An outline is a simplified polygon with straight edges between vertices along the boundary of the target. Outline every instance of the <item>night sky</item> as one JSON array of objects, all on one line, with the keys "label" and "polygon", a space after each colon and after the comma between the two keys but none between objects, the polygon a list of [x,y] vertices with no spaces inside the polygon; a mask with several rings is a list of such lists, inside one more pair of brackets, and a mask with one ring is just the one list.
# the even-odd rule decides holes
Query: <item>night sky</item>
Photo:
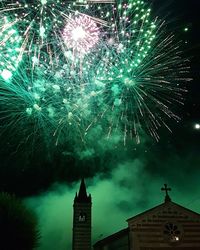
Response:
[{"label": "night sky", "polygon": [[[22,198],[37,213],[41,228],[41,245],[39,250],[53,250],[56,243],[58,250],[70,249],[72,222],[72,206],[75,193],[78,189],[80,177],[85,177],[89,192],[92,196],[93,202],[93,242],[126,227],[126,219],[134,215],[163,202],[164,196],[160,190],[163,184],[167,183],[172,189],[170,195],[173,201],[200,213],[200,191],[199,187],[200,169],[200,129],[195,128],[195,124],[200,124],[200,88],[199,84],[200,78],[200,37],[199,33],[200,21],[199,14],[200,2],[196,0],[176,0],[172,1],[164,0],[154,0],[152,8],[156,15],[165,17],[167,23],[170,30],[176,33],[178,39],[184,41],[184,54],[190,61],[190,77],[194,79],[187,84],[188,92],[185,96],[185,106],[176,106],[176,111],[181,118],[181,122],[170,121],[169,123],[172,133],[162,126],[159,130],[160,139],[159,143],[146,134],[142,135],[142,141],[139,145],[130,140],[125,145],[119,140],[117,135],[109,139],[102,135],[100,130],[94,131],[88,145],[82,145],[78,143],[64,148],[52,146],[48,147],[36,137],[33,143],[21,138],[21,133],[15,134],[15,129],[9,130],[1,135],[0,148],[0,176],[1,190],[13,193]],[[109,228],[107,224],[107,213],[110,219]],[[187,26],[188,32],[183,31]]]}]

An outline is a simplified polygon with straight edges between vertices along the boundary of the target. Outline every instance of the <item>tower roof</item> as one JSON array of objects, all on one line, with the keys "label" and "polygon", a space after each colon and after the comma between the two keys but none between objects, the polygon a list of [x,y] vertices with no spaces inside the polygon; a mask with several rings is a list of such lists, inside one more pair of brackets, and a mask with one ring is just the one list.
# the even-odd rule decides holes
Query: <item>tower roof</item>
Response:
[{"label": "tower roof", "polygon": [[77,192],[74,200],[76,202],[80,202],[87,203],[91,202],[91,197],[90,193],[88,196],[86,189],[86,187],[85,183],[84,178],[82,178],[78,194],[77,196]]}]

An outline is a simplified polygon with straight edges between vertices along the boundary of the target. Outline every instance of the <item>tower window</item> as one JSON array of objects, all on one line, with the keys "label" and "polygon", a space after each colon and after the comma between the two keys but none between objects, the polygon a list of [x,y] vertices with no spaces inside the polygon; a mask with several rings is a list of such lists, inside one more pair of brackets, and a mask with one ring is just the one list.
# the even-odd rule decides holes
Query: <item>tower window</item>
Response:
[{"label": "tower window", "polygon": [[85,222],[86,220],[86,214],[82,212],[79,214],[79,218],[78,218],[80,222]]}]

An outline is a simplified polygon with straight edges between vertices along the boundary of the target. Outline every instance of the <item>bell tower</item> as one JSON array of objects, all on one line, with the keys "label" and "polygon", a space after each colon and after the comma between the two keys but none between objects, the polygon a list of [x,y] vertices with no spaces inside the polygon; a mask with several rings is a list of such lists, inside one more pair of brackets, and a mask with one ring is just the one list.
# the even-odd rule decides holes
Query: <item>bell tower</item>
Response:
[{"label": "bell tower", "polygon": [[72,250],[91,250],[91,208],[92,204],[91,199],[91,195],[87,193],[85,183],[83,178],[82,178],[78,194],[76,193],[74,200],[73,211],[73,233],[72,246]]}]

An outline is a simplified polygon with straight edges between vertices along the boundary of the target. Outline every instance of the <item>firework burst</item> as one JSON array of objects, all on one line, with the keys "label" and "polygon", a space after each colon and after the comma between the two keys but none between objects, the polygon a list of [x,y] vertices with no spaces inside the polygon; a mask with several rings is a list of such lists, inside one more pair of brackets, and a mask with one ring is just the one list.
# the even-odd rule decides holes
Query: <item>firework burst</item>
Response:
[{"label": "firework burst", "polygon": [[83,15],[78,15],[80,16],[71,17],[65,27],[63,31],[63,38],[65,43],[67,47],[68,48],[72,49],[75,54],[77,53],[82,55],[89,52],[98,42],[99,40],[100,31],[96,23],[89,16]]},{"label": "firework burst", "polygon": [[100,113],[99,117],[104,117],[102,124],[107,124],[108,134],[110,136],[113,130],[122,127],[124,135],[124,145],[128,137],[135,138],[138,143],[140,142],[140,135],[145,130],[158,141],[159,139],[159,128],[164,125],[170,130],[167,124],[167,119],[174,119],[178,122],[180,119],[173,110],[175,110],[176,103],[183,104],[185,89],[185,82],[192,80],[186,77],[188,70],[189,70],[187,60],[182,59],[182,54],[180,50],[180,43],[176,42],[172,34],[168,34],[164,23],[157,18],[152,21],[151,14],[151,9],[142,1],[135,1],[127,3],[121,3],[112,6],[111,19],[114,23],[111,28],[107,42],[107,48],[101,51],[100,62],[95,75],[94,86],[97,102],[102,104],[97,106]]},{"label": "firework burst", "polygon": [[0,88],[1,96],[0,100],[2,109],[0,109],[2,123],[3,125],[1,132],[3,132],[8,127],[13,127],[14,131],[17,128],[25,134],[28,139],[29,135],[30,135],[42,138],[49,144],[50,143],[56,145],[64,141],[66,142],[75,138],[78,141],[84,142],[84,136],[85,130],[92,118],[92,114],[89,107],[90,98],[85,93],[87,84],[89,80],[88,74],[82,74],[80,83],[79,67],[69,68],[67,64],[58,65],[54,70],[46,64],[35,67],[33,70],[30,61],[22,65],[15,74],[9,81],[2,81]]}]

